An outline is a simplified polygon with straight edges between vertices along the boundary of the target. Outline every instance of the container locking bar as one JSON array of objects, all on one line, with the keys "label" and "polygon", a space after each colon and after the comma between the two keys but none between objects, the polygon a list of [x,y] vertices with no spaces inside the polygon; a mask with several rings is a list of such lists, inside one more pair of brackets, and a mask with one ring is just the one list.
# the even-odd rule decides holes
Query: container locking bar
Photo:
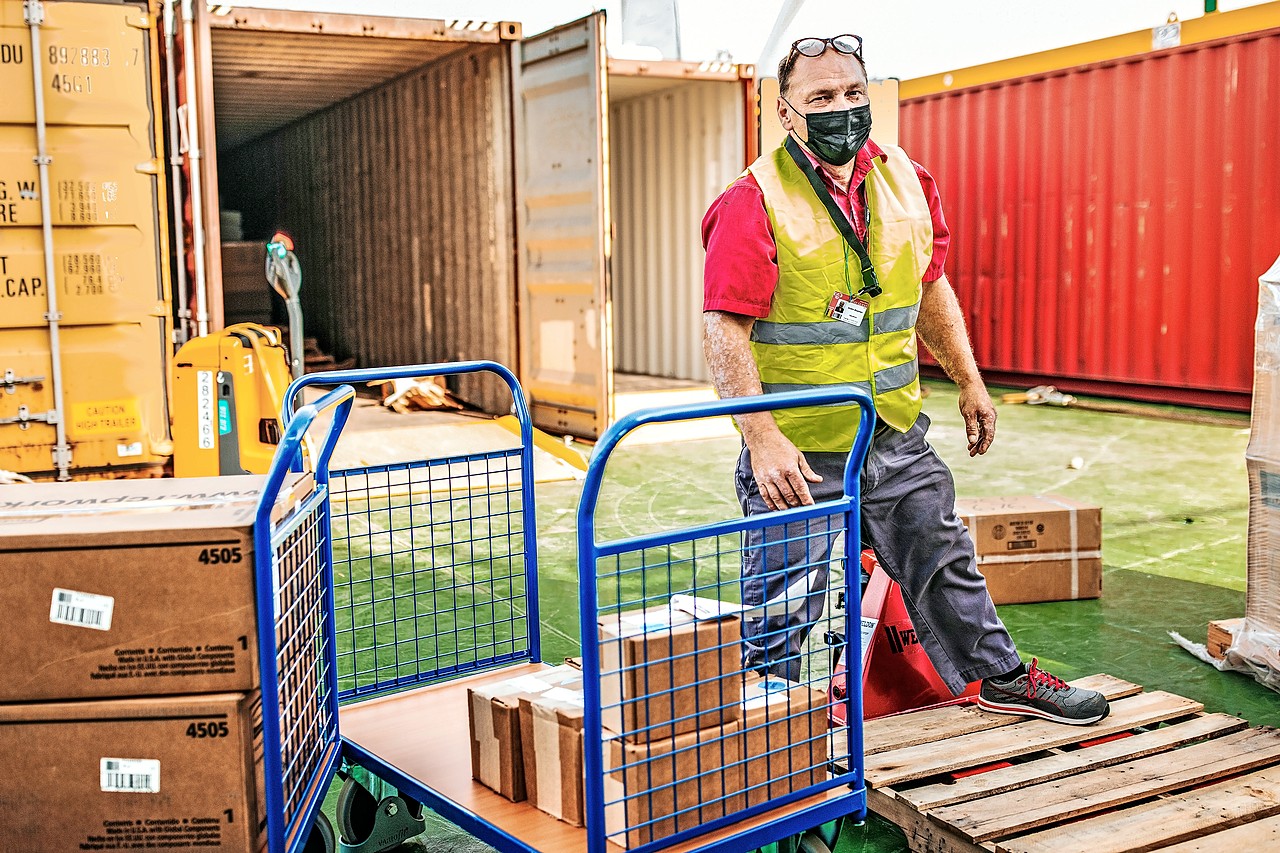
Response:
[{"label": "container locking bar", "polygon": [[14,394],[18,385],[37,384],[45,381],[45,376],[17,377],[12,369],[4,371],[3,379],[0,379],[0,387],[8,394]]},{"label": "container locking bar", "polygon": [[23,405],[19,407],[17,416],[5,418],[0,418],[0,426],[16,424],[23,430],[29,429],[31,423],[41,422],[56,426],[60,421],[57,410],[51,410],[47,413],[32,415],[27,406]]}]

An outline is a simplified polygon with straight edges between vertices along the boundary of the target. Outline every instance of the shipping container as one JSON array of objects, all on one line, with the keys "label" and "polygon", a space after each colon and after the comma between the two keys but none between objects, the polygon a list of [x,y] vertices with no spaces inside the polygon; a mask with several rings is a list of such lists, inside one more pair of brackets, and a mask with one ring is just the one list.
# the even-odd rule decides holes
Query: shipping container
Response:
[{"label": "shipping container", "polygon": [[[238,222],[244,242],[264,240],[280,227],[293,236],[303,268],[302,300],[309,334],[338,359],[354,358],[364,366],[488,357],[516,367],[541,428],[593,438],[610,422],[614,369],[686,379],[705,378],[700,351],[701,251],[698,223],[706,206],[747,164],[755,151],[753,70],[750,66],[608,59],[605,48],[603,12],[526,39],[520,25],[267,11],[198,5],[189,31],[190,55],[174,51],[195,73],[177,94],[193,134],[200,203],[186,181],[187,227],[199,216],[211,326],[220,324],[224,310],[245,317],[220,294],[221,221]],[[490,411],[505,407],[505,390],[468,381],[454,388],[464,399]]]},{"label": "shipping container", "polygon": [[1252,387],[1252,327],[1257,308],[1257,279],[1280,251],[1280,3],[1270,3],[1135,34],[902,83],[901,133],[905,149],[938,179],[951,232],[951,248],[946,270],[964,308],[979,365],[991,380],[1025,386],[1047,383],[1072,391],[1247,411]]},{"label": "shipping container", "polygon": [[0,219],[0,467],[35,477],[158,476],[171,451],[167,399],[172,337],[168,266],[166,188],[161,168],[159,70],[154,10],[148,3],[24,2],[0,0]]}]

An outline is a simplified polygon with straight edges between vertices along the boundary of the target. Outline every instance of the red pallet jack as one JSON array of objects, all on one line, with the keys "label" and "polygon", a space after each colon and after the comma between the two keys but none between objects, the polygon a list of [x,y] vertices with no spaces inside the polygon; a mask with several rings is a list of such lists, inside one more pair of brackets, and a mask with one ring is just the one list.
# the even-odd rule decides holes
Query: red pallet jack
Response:
[{"label": "red pallet jack", "polygon": [[[934,668],[918,639],[902,598],[900,588],[879,565],[872,550],[864,550],[861,557],[862,567],[870,576],[861,601],[862,674],[864,719],[868,720],[890,715],[946,705],[973,703],[981,683],[973,682],[959,697],[953,697]],[[828,690],[832,701],[831,722],[841,727],[846,723],[844,699],[847,681],[847,647],[842,637],[827,638],[833,646],[833,676]]]}]

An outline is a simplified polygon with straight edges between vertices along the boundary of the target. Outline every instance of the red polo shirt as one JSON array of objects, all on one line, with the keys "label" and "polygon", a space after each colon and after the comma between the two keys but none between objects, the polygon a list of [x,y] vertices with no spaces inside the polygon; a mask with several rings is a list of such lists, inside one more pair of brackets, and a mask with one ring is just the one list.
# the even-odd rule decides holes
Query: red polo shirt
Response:
[{"label": "red polo shirt", "polygon": [[[778,276],[775,243],[761,188],[749,172],[737,180],[711,204],[702,221],[703,244],[706,251],[704,273],[704,311],[718,310],[761,318],[768,315]],[[857,154],[850,184],[854,192],[841,190],[824,169],[816,169],[839,207],[851,221],[860,239],[866,241],[866,204],[863,183],[872,166],[872,157],[886,158],[883,150],[870,139]],[[933,255],[922,280],[929,282],[941,277],[949,243],[949,231],[944,220],[940,198],[933,177],[921,166],[912,160],[932,216],[934,237]]]}]

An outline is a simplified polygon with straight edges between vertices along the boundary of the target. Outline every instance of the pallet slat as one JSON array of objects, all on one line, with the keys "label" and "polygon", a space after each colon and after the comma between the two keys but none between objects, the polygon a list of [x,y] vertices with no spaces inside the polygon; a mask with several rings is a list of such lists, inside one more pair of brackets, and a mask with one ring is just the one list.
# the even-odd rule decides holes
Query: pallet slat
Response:
[{"label": "pallet slat", "polygon": [[1249,729],[1214,740],[1148,756],[1120,765],[1087,771],[1061,780],[1034,785],[976,801],[940,808],[930,813],[931,818],[951,826],[975,842],[989,841],[1118,807],[1280,762],[1280,734],[1271,729]]},{"label": "pallet slat", "polygon": [[1087,738],[1097,738],[1194,714],[1203,710],[1203,704],[1161,691],[1136,695],[1115,701],[1107,718],[1086,728],[1068,726],[1041,720],[1024,720],[1015,727],[1007,727],[958,736],[940,742],[921,744],[867,756],[865,778],[869,787],[883,787],[924,778],[941,773],[985,764],[1075,743]]},{"label": "pallet slat", "polygon": [[896,796],[919,810],[924,811],[1001,793],[1146,756],[1188,744],[1198,740],[1224,736],[1244,729],[1249,724],[1244,720],[1224,714],[1210,714],[1110,742],[963,778],[951,783],[938,783],[895,792]]},{"label": "pallet slat", "polygon": [[[1020,717],[982,712],[972,705],[953,705],[874,719],[864,723],[864,755],[871,755],[894,749],[900,749],[1015,724],[1022,721]],[[1107,675],[1093,675],[1070,682],[1073,686],[1100,691],[1111,701],[1137,694],[1143,690],[1141,686]]]},{"label": "pallet slat", "polygon": [[1222,851],[1259,851],[1280,849],[1280,815],[1237,826],[1227,830],[1198,838],[1168,847],[1159,848],[1158,853],[1222,853]]},{"label": "pallet slat", "polygon": [[1127,853],[1156,850],[1162,845],[1184,842],[1245,823],[1280,815],[1280,768],[1272,767],[1194,791],[1001,842],[997,846],[998,853],[1061,853],[1065,850],[1087,850],[1091,853]]}]

